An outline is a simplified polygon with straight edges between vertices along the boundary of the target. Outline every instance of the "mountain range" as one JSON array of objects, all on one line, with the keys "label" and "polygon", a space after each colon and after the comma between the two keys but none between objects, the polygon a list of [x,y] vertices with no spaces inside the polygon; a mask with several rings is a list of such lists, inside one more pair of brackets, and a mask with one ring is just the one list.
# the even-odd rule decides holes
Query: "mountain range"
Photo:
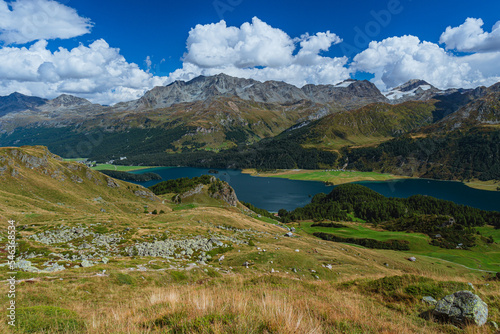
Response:
[{"label": "mountain range", "polygon": [[[201,76],[187,82],[177,81],[166,86],[156,87],[137,100],[119,103],[112,106],[102,106],[71,95],[62,95],[52,100],[26,96],[18,93],[0,98],[0,146],[35,145],[47,145],[51,151],[65,157],[88,157],[102,161],[126,155],[136,162],[156,156],[150,163],[167,163],[161,155],[168,153],[181,153],[195,158],[175,160],[182,164],[205,165],[212,163],[223,165],[229,158],[206,156],[211,152],[226,152],[226,156],[238,152],[247,157],[238,163],[227,163],[233,167],[254,167],[252,147],[259,151],[274,147],[283,147],[284,141],[293,150],[309,149],[330,151],[342,155],[342,150],[348,147],[351,153],[357,148],[372,147],[404,137],[421,138],[449,135],[453,132],[462,131],[454,140],[477,128],[481,131],[498,131],[498,101],[500,94],[500,83],[485,88],[441,90],[422,80],[412,80],[387,92],[381,92],[369,81],[348,80],[334,85],[307,85],[301,88],[282,82],[272,81],[262,82],[220,74],[208,77]],[[293,160],[297,168],[301,167],[294,159],[286,158],[288,167]],[[332,161],[330,156],[325,160]]]}]

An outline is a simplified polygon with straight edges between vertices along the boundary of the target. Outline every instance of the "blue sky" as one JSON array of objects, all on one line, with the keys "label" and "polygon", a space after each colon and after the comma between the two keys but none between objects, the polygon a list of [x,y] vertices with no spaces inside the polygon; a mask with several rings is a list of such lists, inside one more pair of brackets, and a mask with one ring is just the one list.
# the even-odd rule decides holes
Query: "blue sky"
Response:
[{"label": "blue sky", "polygon": [[[298,37],[307,32],[312,34],[329,30],[340,36],[344,42],[331,48],[330,52],[322,53],[331,56],[344,56],[345,50],[352,51],[351,46],[361,51],[367,47],[369,43],[355,43],[355,37],[360,34],[357,29],[364,31],[371,22],[376,21],[371,12],[379,13],[387,9],[389,1],[358,0],[350,1],[339,1],[311,0],[307,1],[287,0],[270,1],[254,0],[220,0],[163,1],[109,0],[103,1],[81,0],[70,0],[62,2],[78,10],[81,16],[88,17],[95,23],[91,34],[76,38],[65,45],[74,46],[81,42],[86,43],[103,37],[112,47],[119,47],[128,61],[133,62],[146,69],[144,61],[148,55],[158,67],[159,75],[165,75],[182,66],[181,58],[186,49],[186,41],[190,29],[199,24],[214,23],[224,19],[229,26],[239,26],[245,22],[249,22],[255,16],[272,26],[283,30],[292,37]],[[491,28],[500,18],[500,1],[432,1],[400,0],[397,7],[401,12],[391,16],[387,24],[380,27],[380,33],[368,38],[379,41],[389,37],[407,35],[414,35],[423,40],[438,43],[440,35],[449,26],[459,26],[468,17],[482,18],[487,28]],[[166,64],[158,65],[162,59],[168,59]]]},{"label": "blue sky", "polygon": [[10,1],[0,0],[0,96],[16,90],[27,94],[52,98],[63,92],[88,98],[93,101],[106,104],[136,98],[155,85],[166,84],[175,80],[187,80],[197,75],[211,75],[219,72],[262,80],[282,80],[300,86],[307,83],[336,83],[348,78],[370,79],[383,91],[417,76],[441,88],[488,85],[498,81],[500,74],[500,1],[419,1],[413,0],[355,1],[302,1],[218,0],[175,1],[93,0],[24,0]]}]

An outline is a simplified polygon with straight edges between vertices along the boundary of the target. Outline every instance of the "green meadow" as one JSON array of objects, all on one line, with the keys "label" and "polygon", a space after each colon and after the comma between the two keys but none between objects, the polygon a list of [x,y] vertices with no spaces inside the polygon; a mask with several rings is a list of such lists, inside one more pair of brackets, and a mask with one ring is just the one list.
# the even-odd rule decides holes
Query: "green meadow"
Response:
[{"label": "green meadow", "polygon": [[421,255],[452,262],[458,264],[474,269],[498,272],[500,269],[500,246],[498,242],[500,239],[500,230],[497,230],[490,226],[482,227],[478,228],[482,235],[486,237],[492,236],[496,242],[495,244],[489,244],[478,241],[478,245],[469,250],[455,249],[446,249],[431,245],[429,243],[431,239],[427,235],[419,233],[396,232],[379,230],[372,228],[371,225],[360,223],[348,223],[345,228],[315,227],[311,227],[312,222],[300,222],[300,229],[309,234],[316,232],[322,232],[329,233],[343,237],[362,238],[368,238],[383,241],[394,239],[401,240],[407,240],[410,244],[410,251],[406,252],[410,256],[416,256]]}]

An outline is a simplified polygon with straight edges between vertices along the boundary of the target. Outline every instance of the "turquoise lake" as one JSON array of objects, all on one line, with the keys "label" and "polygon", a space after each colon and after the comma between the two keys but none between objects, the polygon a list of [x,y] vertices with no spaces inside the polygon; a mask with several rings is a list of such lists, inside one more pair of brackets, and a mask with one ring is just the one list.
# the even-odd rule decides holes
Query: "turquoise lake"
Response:
[{"label": "turquoise lake", "polygon": [[[323,182],[291,180],[278,178],[253,177],[247,174],[242,174],[240,170],[215,169],[220,172],[213,175],[220,179],[229,183],[235,190],[239,200],[251,203],[256,206],[275,213],[280,209],[292,210],[310,203],[311,197],[320,192],[328,193],[335,187],[327,186]],[[459,182],[421,179],[403,179],[379,182],[375,181],[357,182],[385,196],[404,198],[418,194],[426,195],[452,201],[458,204],[463,204],[482,209],[500,211],[500,192],[487,191],[470,188]],[[184,167],[159,167],[133,172],[137,174],[152,172],[159,174],[164,180],[175,179],[183,177],[193,177],[208,174],[209,169]],[[136,183],[148,187],[162,181],[155,181]]]}]

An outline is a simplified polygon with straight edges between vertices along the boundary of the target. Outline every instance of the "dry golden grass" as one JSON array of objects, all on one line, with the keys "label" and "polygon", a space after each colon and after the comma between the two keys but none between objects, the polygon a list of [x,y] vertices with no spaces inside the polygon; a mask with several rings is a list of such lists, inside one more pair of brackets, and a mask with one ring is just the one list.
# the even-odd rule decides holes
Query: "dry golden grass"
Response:
[{"label": "dry golden grass", "polygon": [[[85,333],[93,334],[110,333],[460,333],[454,327],[422,319],[417,314],[430,308],[420,303],[412,304],[395,302],[391,307],[376,295],[366,295],[327,281],[314,282],[288,278],[284,275],[227,275],[200,283],[190,279],[183,283],[167,283],[161,287],[151,283],[151,274],[140,273],[146,277],[145,283],[130,287],[118,286],[112,282],[112,278],[94,278],[83,283],[67,281],[50,283],[44,282],[20,286],[24,306],[39,304],[54,304],[76,312],[85,322]],[[464,329],[461,333],[491,333],[488,327],[476,328],[471,326]],[[500,299],[499,291],[490,291],[484,295],[489,299]],[[7,329],[2,322],[0,330]]]}]

